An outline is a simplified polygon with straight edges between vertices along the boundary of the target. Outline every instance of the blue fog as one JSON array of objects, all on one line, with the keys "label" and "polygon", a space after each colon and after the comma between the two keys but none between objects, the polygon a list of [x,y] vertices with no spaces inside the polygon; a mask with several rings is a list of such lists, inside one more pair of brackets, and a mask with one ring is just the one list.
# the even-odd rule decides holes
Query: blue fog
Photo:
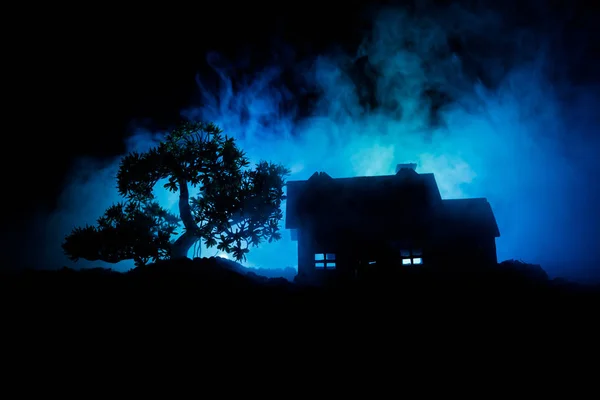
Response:
[{"label": "blue fog", "polygon": [[[554,53],[542,35],[522,30],[496,39],[488,33],[503,28],[499,14],[474,20],[469,14],[457,11],[445,14],[436,21],[389,11],[378,16],[372,32],[352,55],[337,51],[296,63],[295,73],[305,86],[318,89],[320,94],[309,114],[300,116],[292,90],[280,80],[283,68],[279,62],[232,80],[236,60],[227,61],[209,54],[220,81],[198,76],[199,101],[181,112],[184,116],[214,121],[235,138],[253,161],[265,159],[286,164],[292,171],[291,179],[306,179],[316,171],[325,171],[334,177],[391,174],[398,162],[418,162],[418,172],[434,172],[444,198],[487,197],[495,212],[502,235],[497,241],[499,260],[516,259],[541,264],[549,274],[584,281],[600,275],[598,271],[600,223],[596,204],[600,204],[599,189],[589,186],[598,169],[598,100],[593,89],[574,86],[561,71],[561,54]],[[132,267],[130,262],[113,265],[80,261],[73,265],[61,254],[60,241],[75,226],[93,222],[112,203],[118,200],[114,180],[119,160],[103,161],[85,159],[78,162],[60,198],[60,209],[45,220],[45,248],[39,254],[48,266],[105,266],[124,271]],[[485,83],[470,72],[467,58],[450,51],[446,44],[449,35],[488,38],[487,46],[502,46],[502,53],[478,57],[477,62],[493,85]],[[246,265],[267,268],[296,267],[297,249],[285,230],[283,240],[251,250]],[[347,66],[360,56],[367,56],[376,73],[372,90],[380,107],[370,108],[360,101],[361,88],[351,79]],[[439,111],[441,124],[431,125],[428,105],[418,94],[429,87],[440,87],[453,100]],[[135,129],[127,140],[128,150],[145,150],[159,139],[163,133]],[[176,211],[176,195],[156,190],[163,205]],[[202,256],[220,255],[216,249],[202,249]]]}]

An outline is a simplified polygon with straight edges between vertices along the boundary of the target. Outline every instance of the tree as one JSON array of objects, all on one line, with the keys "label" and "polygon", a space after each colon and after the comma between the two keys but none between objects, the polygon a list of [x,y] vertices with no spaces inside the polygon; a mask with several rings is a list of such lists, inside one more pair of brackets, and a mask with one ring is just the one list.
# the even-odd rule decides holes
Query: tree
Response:
[{"label": "tree", "polygon": [[[161,259],[186,257],[190,248],[201,240],[208,248],[216,246],[219,250],[232,254],[239,261],[245,260],[251,246],[257,246],[264,240],[270,242],[280,239],[279,224],[283,216],[280,206],[285,197],[283,193],[284,179],[291,172],[282,165],[261,161],[252,169],[244,152],[238,148],[233,138],[222,135],[222,130],[212,123],[184,122],[171,132],[158,145],[143,153],[133,152],[122,158],[117,176],[117,189],[124,200],[108,208],[94,226],[76,227],[65,239],[62,246],[65,253],[73,262],[79,259],[98,260],[114,263],[132,258],[138,266]],[[153,190],[160,180],[167,180],[163,187],[174,193],[179,192],[179,216],[170,213],[156,202]],[[198,196],[190,196],[191,188],[198,190]],[[182,223],[184,231],[178,233]]]}]

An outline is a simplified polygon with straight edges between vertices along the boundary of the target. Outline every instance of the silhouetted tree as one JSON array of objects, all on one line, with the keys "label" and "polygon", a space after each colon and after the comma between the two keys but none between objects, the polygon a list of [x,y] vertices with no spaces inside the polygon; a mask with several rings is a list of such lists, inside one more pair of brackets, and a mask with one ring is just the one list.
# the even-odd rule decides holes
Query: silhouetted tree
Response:
[{"label": "silhouetted tree", "polygon": [[[284,166],[261,161],[252,169],[244,152],[238,148],[233,138],[222,135],[222,130],[212,123],[184,122],[155,147],[144,153],[133,152],[122,159],[117,177],[118,190],[124,201],[108,208],[96,225],[75,228],[66,238],[62,246],[65,253],[70,259],[76,261],[80,258],[114,263],[131,258],[138,265],[161,259],[186,257],[190,248],[202,239],[207,247],[217,246],[219,250],[232,254],[237,261],[245,260],[250,246],[256,246],[265,239],[269,242],[280,239],[279,224],[283,216],[280,207],[283,198],[284,177],[290,174]],[[160,180],[168,180],[164,187],[172,192],[179,192],[179,217],[168,212],[155,201],[153,189]],[[200,191],[197,196],[190,196],[190,187]],[[183,232],[177,239],[179,224],[183,223]]]}]

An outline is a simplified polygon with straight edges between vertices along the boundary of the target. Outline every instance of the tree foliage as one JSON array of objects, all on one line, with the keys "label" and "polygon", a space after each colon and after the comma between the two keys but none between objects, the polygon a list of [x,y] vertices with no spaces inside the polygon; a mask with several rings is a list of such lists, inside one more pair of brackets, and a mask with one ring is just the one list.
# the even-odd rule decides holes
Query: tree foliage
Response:
[{"label": "tree foliage", "polygon": [[174,235],[179,224],[179,218],[163,209],[157,202],[140,203],[132,202],[114,204],[106,210],[103,216],[99,217],[95,226],[76,227],[63,243],[63,249],[70,258],[75,261],[82,257],[91,261],[100,260],[113,263],[132,258],[138,265],[146,263],[150,260],[166,259],[170,254],[170,238]]},{"label": "tree foliage", "polygon": [[[282,218],[281,203],[285,198],[283,188],[289,170],[282,165],[261,161],[252,168],[244,152],[238,148],[233,138],[223,135],[221,129],[212,123],[184,122],[171,132],[156,146],[145,152],[133,152],[122,158],[117,176],[117,188],[124,201],[108,208],[96,225],[76,228],[64,239],[63,250],[72,259],[102,260],[113,263],[132,258],[138,265],[171,257],[185,257],[189,249],[200,240],[208,247],[214,247],[231,254],[239,261],[245,260],[250,247],[280,239],[279,224]],[[179,216],[172,215],[155,201],[154,189],[159,181],[165,181],[164,187],[171,192],[179,194]],[[198,194],[190,197],[190,189]]]}]

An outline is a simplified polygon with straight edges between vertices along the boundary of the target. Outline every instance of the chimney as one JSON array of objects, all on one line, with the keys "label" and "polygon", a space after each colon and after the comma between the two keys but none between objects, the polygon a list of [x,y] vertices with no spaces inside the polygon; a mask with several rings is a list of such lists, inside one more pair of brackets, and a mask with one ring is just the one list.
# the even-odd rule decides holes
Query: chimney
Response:
[{"label": "chimney", "polygon": [[411,170],[416,172],[417,163],[405,163],[403,164],[397,164],[396,169],[396,174],[402,170]]}]

